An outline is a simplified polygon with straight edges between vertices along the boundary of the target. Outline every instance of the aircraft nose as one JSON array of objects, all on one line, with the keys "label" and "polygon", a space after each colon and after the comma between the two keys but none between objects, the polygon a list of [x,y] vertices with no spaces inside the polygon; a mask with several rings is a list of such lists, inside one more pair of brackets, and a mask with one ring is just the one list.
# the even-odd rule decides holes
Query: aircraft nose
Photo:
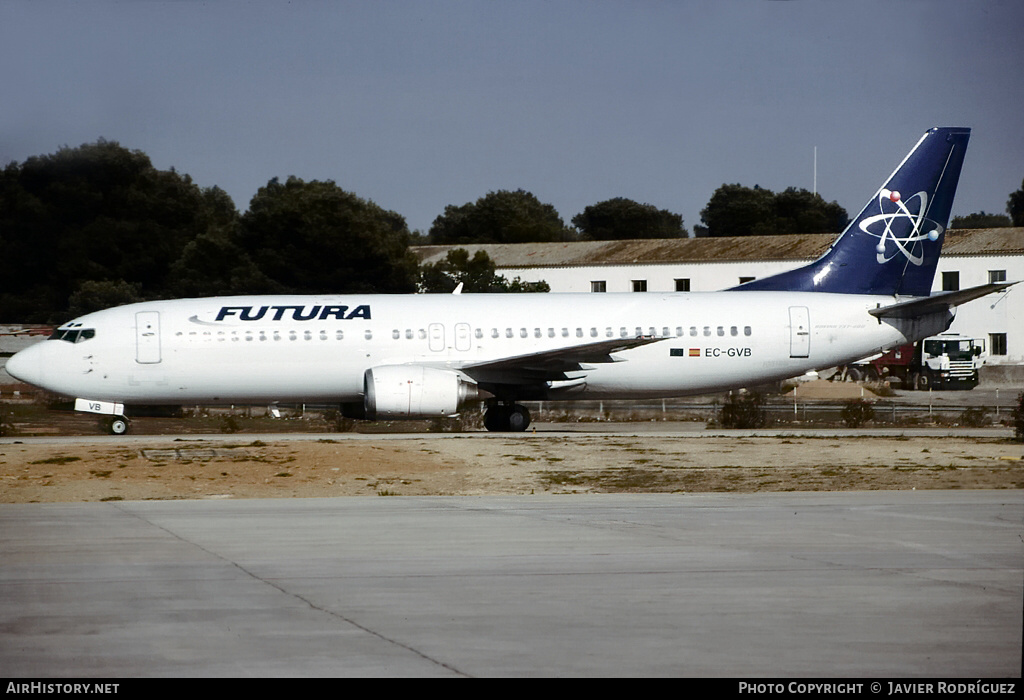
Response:
[{"label": "aircraft nose", "polygon": [[42,374],[41,351],[39,347],[34,346],[16,353],[8,359],[4,368],[8,374],[18,380],[29,384],[38,385]]}]

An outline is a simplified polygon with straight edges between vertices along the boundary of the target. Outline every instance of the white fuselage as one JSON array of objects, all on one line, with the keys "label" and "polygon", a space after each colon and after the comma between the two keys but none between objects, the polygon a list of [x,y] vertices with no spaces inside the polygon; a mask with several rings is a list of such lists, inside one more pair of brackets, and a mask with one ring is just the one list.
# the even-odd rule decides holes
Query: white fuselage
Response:
[{"label": "white fuselage", "polygon": [[231,297],[145,302],[89,314],[61,327],[94,331],[71,342],[51,339],[13,357],[11,368],[26,381],[63,395],[131,404],[170,404],[362,401],[366,370],[386,365],[421,365],[457,371],[468,365],[623,337],[654,336],[664,340],[615,353],[613,362],[584,364],[560,381],[545,382],[547,398],[640,398],[699,394],[779,380],[855,360],[945,330],[951,317],[944,313],[901,324],[875,318],[867,310],[893,303],[892,297],[796,292],[730,292],[662,294],[508,294]]}]

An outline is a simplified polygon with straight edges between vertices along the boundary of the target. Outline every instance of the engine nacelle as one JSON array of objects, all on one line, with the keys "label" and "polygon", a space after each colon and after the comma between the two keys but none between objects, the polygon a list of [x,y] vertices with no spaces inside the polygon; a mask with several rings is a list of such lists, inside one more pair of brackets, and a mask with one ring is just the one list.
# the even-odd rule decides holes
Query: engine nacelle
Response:
[{"label": "engine nacelle", "polygon": [[364,377],[364,401],[366,418],[371,420],[382,419],[408,419],[441,417],[457,413],[464,402],[478,398],[478,385],[466,381],[454,371],[413,365],[376,366],[366,371]]}]

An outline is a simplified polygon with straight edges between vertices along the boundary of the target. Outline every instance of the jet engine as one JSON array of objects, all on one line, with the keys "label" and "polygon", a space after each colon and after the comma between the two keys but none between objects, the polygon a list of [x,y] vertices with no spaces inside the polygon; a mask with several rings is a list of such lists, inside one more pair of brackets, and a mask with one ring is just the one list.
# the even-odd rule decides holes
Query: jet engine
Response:
[{"label": "jet engine", "polygon": [[370,420],[383,419],[409,419],[439,417],[455,414],[465,402],[476,399],[479,394],[477,385],[462,378],[458,373],[448,370],[412,365],[377,366],[366,371],[364,377],[364,401],[366,418]]}]

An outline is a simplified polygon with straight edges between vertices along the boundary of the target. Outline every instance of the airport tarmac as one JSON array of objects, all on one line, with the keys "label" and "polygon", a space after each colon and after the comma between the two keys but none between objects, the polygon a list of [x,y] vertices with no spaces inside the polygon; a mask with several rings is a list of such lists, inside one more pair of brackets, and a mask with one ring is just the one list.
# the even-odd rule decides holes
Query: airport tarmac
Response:
[{"label": "airport tarmac", "polygon": [[326,498],[35,504],[0,505],[0,668],[11,677],[294,676],[773,676],[990,678],[1021,675],[1024,588],[1024,495],[1019,490],[716,494],[643,494],[477,497]]}]

